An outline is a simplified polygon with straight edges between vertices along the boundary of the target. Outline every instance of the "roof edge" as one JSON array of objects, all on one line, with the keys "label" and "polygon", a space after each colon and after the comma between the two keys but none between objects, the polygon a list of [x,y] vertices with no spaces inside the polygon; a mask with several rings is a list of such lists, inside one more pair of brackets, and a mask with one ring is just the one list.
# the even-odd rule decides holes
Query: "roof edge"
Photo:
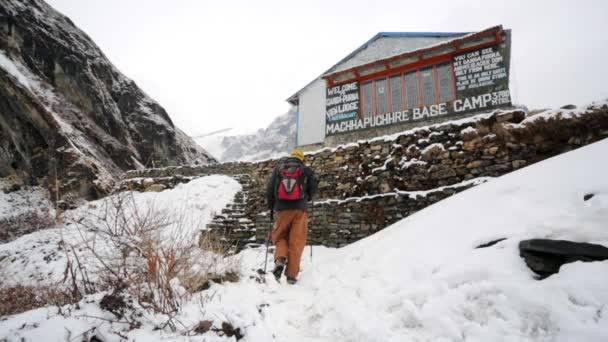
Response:
[{"label": "roof edge", "polygon": [[332,76],[348,72],[356,69],[370,66],[375,64],[388,62],[388,61],[405,56],[412,55],[436,49],[440,49],[445,46],[452,44],[455,42],[461,42],[475,38],[490,33],[503,31],[502,25],[497,25],[461,36],[457,36],[453,39],[445,41],[403,53],[379,59],[375,61],[352,67],[347,69],[329,73],[327,72],[320,77],[325,79]]}]

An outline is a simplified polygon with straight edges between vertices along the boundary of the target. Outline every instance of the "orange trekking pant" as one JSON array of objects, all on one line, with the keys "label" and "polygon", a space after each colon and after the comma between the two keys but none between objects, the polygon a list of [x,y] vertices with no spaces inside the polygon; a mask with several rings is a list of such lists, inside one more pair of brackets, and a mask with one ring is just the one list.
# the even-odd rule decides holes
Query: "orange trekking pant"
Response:
[{"label": "orange trekking pant", "polygon": [[271,241],[276,245],[275,254],[275,261],[279,258],[287,258],[286,276],[292,278],[296,278],[299,272],[301,258],[307,239],[307,214],[305,210],[293,209],[295,210],[281,210],[277,212],[277,216],[271,236]]}]

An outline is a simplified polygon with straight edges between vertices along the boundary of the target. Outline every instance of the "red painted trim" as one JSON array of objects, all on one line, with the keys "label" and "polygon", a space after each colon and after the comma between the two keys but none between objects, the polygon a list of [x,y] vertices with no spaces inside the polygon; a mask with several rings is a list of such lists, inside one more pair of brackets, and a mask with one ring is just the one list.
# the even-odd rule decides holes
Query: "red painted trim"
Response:
[{"label": "red painted trim", "polygon": [[372,108],[371,115],[373,116],[377,115],[376,110],[376,100],[377,102],[376,95],[376,82],[374,81],[372,81]]},{"label": "red painted trim", "polygon": [[457,89],[457,85],[456,81],[455,70],[453,62],[450,62],[451,72],[452,77],[453,89],[452,100],[454,100],[456,99]]},{"label": "red painted trim", "polygon": [[404,110],[407,108],[406,93],[406,92],[405,74],[401,73],[401,77],[402,93],[402,108],[400,109]]},{"label": "red painted trim", "polygon": [[386,78],[387,88],[385,89],[386,93],[387,100],[386,111],[388,113],[392,112],[392,97],[390,81],[390,77],[388,75]]},{"label": "red painted trim", "polygon": [[364,103],[363,102],[363,87],[362,83],[359,83],[359,107],[358,114],[359,118],[363,118]]},{"label": "red painted trim", "polygon": [[419,68],[417,71],[416,69],[416,77],[417,87],[418,103],[418,107],[424,106],[423,95],[422,97],[421,80],[421,73]]}]

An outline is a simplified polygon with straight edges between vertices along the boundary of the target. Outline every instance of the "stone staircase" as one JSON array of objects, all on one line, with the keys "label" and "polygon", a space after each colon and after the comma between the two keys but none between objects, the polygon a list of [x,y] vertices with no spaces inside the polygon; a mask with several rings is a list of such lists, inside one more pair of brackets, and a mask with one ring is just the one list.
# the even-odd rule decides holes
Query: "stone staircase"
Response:
[{"label": "stone staircase", "polygon": [[221,213],[214,216],[212,220],[201,233],[201,242],[210,234],[221,239],[225,243],[239,251],[248,241],[255,242],[256,223],[247,217],[246,212],[248,195],[251,188],[251,177],[246,174],[232,176],[242,185],[243,190],[237,193],[234,197],[232,203],[228,204],[226,208],[222,209]]}]

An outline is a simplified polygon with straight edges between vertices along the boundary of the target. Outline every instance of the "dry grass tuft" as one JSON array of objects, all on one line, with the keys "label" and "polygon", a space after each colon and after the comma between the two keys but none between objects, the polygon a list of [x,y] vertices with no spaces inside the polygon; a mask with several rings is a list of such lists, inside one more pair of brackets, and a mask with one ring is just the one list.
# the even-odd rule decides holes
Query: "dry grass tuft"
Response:
[{"label": "dry grass tuft", "polygon": [[12,315],[42,307],[51,306],[55,306],[59,307],[70,304],[74,304],[80,301],[81,297],[74,297],[71,291],[61,286],[50,287],[17,285],[9,287],[0,287],[0,316]]}]

